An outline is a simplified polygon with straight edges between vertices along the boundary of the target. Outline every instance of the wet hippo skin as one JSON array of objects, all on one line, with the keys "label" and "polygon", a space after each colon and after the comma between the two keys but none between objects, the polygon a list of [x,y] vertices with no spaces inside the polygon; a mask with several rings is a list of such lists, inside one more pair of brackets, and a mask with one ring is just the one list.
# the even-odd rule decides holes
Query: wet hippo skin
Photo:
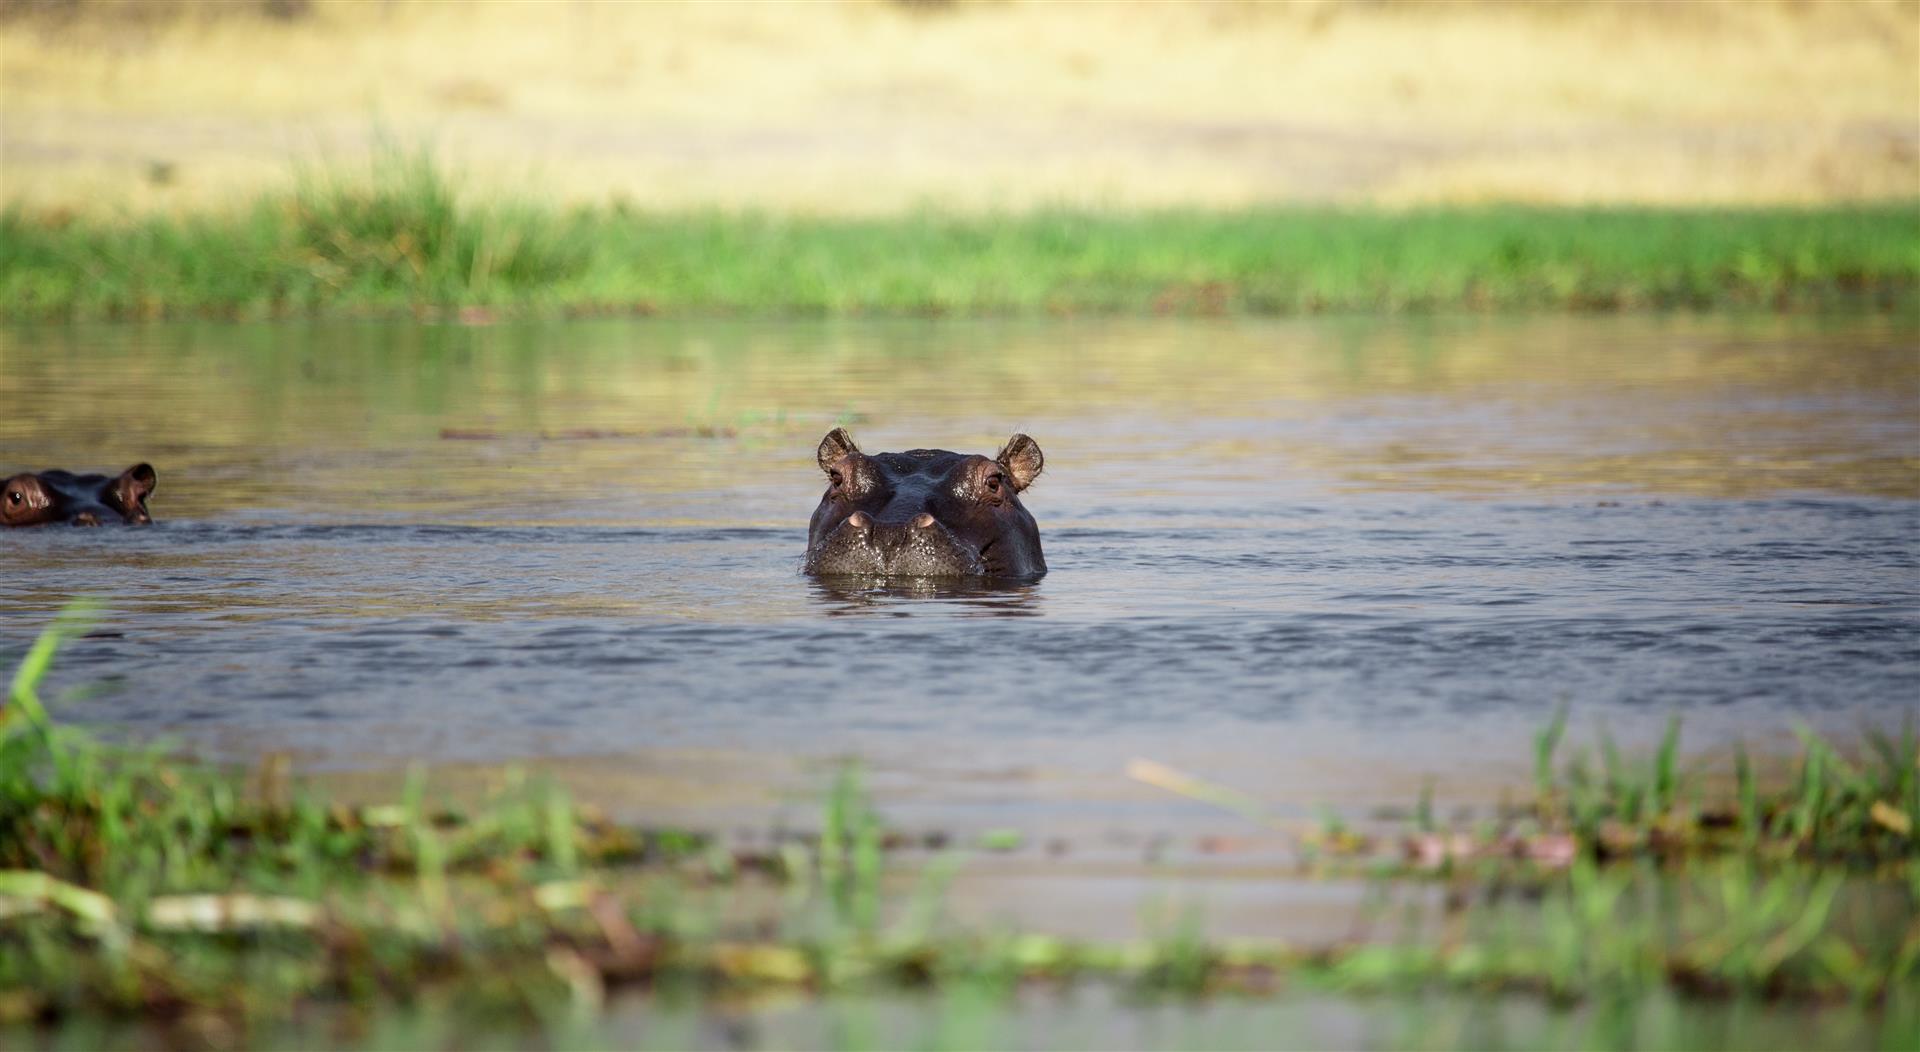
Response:
[{"label": "wet hippo skin", "polygon": [[146,503],[158,483],[152,466],[140,462],[117,476],[79,474],[58,470],[13,475],[0,484],[0,526],[19,527],[54,524],[93,526],[112,523],[143,525],[152,522]]},{"label": "wet hippo skin", "polygon": [[1018,497],[1040,474],[1044,460],[1039,446],[1025,434],[1015,434],[994,457],[931,449],[871,454],[861,453],[846,430],[837,428],[826,435],[817,449],[817,462],[829,485],[812,517],[805,571],[821,575],[857,574],[920,577],[1035,578],[1046,572],[1037,525]]}]

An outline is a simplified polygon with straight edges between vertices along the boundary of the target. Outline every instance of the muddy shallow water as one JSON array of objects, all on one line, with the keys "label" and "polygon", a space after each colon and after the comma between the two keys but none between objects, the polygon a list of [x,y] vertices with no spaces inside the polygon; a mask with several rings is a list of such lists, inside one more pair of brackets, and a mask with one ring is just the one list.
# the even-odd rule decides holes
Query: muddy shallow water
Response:
[{"label": "muddy shallow water", "polygon": [[[1430,776],[1442,801],[1482,801],[1528,775],[1530,736],[1564,700],[1577,728],[1644,745],[1678,712],[1691,752],[1780,738],[1798,721],[1838,733],[1898,723],[1920,692],[1920,327],[1910,319],[1673,317],[1259,322],[682,323],[602,321],[470,327],[389,323],[12,328],[0,333],[0,470],[157,466],[156,528],[0,533],[0,660],[9,665],[71,596],[106,599],[97,633],[64,653],[55,679],[65,715],[239,761],[287,750],[314,771],[388,771],[416,758],[453,770],[514,760],[551,767],[628,817],[754,824],[807,813],[832,760],[861,756],[889,814],[911,823],[1127,837],[1221,819],[1124,778],[1126,760],[1143,755],[1260,793],[1286,811],[1408,803]],[[820,491],[813,445],[838,422],[871,450],[927,445],[986,452],[1020,429],[1044,446],[1048,470],[1025,501],[1040,521],[1051,573],[1036,584],[986,588],[823,583],[799,575],[806,519]]]}]

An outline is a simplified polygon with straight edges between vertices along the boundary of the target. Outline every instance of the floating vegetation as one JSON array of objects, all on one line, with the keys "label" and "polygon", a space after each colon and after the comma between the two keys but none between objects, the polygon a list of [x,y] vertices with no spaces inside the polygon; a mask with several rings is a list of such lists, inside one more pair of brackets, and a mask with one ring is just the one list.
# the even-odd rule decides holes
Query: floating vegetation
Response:
[{"label": "floating vegetation", "polygon": [[1560,769],[1553,764],[1565,731],[1565,708],[1536,736],[1536,799],[1528,806],[1504,808],[1495,820],[1470,829],[1435,829],[1426,800],[1416,809],[1412,828],[1387,836],[1356,834],[1333,820],[1310,823],[1273,823],[1261,803],[1245,794],[1142,759],[1129,767],[1131,777],[1291,833],[1310,848],[1333,859],[1404,863],[1412,871],[1443,871],[1467,862],[1512,862],[1561,871],[1584,859],[1597,862],[1647,860],[1665,863],[1737,855],[1763,862],[1815,862],[1859,870],[1906,866],[1920,852],[1911,817],[1920,813],[1920,737],[1910,723],[1897,736],[1870,730],[1865,759],[1852,762],[1827,742],[1802,729],[1797,778],[1763,793],[1744,747],[1733,751],[1733,791],[1723,799],[1685,798],[1678,764],[1679,720],[1672,719],[1652,760],[1631,766],[1603,732],[1597,768],[1589,753],[1576,754]]},{"label": "floating vegetation", "polygon": [[[1863,760],[1805,734],[1796,778],[1767,784],[1742,753],[1726,800],[1707,793],[1679,768],[1676,723],[1652,759],[1631,765],[1603,740],[1598,767],[1580,754],[1558,766],[1565,713],[1542,734],[1536,799],[1466,830],[1438,828],[1425,801],[1401,833],[1363,835],[1332,820],[1289,826],[1306,872],[1374,877],[1380,902],[1351,937],[1317,946],[1210,940],[1178,924],[1145,941],[1087,942],[1033,932],[961,930],[942,919],[943,892],[966,853],[940,838],[889,830],[851,768],[829,792],[816,834],[782,836],[746,850],[698,833],[624,827],[543,782],[511,777],[496,795],[466,812],[435,805],[418,770],[396,802],[358,807],[328,802],[293,784],[273,762],[245,775],[107,745],[51,719],[37,686],[78,614],[45,633],[15,675],[0,725],[0,1022],[48,1025],[105,1017],[253,1032],[321,1010],[347,1022],[431,997],[464,1019],[537,1027],[595,1012],[612,990],[864,992],[962,985],[999,989],[1101,982],[1137,992],[1264,995],[1280,988],[1395,993],[1425,990],[1542,995],[1554,1003],[1654,996],[1832,1003],[1906,1027],[1920,1011],[1920,869],[1912,816],[1920,811],[1920,741],[1912,730],[1870,738]],[[1259,800],[1144,760],[1133,776],[1272,825]],[[994,830],[977,849],[1017,849],[1019,831]],[[779,903],[772,913],[735,908],[753,894]],[[910,871],[897,860],[906,847],[923,853]]]}]

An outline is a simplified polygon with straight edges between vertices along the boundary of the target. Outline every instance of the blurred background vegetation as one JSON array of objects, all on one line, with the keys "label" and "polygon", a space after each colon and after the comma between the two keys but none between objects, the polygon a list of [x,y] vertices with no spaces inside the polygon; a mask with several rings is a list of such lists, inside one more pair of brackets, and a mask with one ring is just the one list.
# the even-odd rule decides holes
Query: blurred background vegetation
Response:
[{"label": "blurred background vegetation", "polygon": [[30,319],[496,308],[691,314],[1285,313],[1422,310],[1893,307],[1920,289],[1920,7],[1913,3],[1415,4],[1353,2],[1140,4],[951,3],[681,4],[8,1],[0,4],[1,314]]},{"label": "blurred background vegetation", "polygon": [[401,0],[0,0],[0,168],[6,201],[85,210],[213,208],[286,180],[289,162],[360,165],[384,142],[428,146],[469,183],[575,202],[655,208],[719,205],[837,213],[1046,205],[1231,207],[1255,203],[1797,204],[1911,198],[1920,186],[1920,6],[1899,0],[1834,3],[1406,3],[1341,0],[1111,4],[846,0],[817,4],[430,3]]}]

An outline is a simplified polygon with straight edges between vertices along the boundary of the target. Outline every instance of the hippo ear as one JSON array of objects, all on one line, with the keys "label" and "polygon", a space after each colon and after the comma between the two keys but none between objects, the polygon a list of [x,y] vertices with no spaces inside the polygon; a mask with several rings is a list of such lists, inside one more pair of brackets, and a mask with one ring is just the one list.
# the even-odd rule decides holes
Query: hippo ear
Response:
[{"label": "hippo ear", "polygon": [[830,472],[834,464],[847,455],[859,452],[850,435],[845,429],[836,427],[823,438],[817,450],[817,463],[822,470]]},{"label": "hippo ear", "polygon": [[1040,448],[1030,437],[1022,433],[1015,433],[995,458],[1012,481],[1016,492],[1026,490],[1040,474],[1044,464],[1044,457]]},{"label": "hippo ear", "polygon": [[142,507],[147,498],[157,487],[157,475],[149,464],[142,462],[131,467],[118,476],[111,485],[111,493],[123,513],[130,513]]}]

